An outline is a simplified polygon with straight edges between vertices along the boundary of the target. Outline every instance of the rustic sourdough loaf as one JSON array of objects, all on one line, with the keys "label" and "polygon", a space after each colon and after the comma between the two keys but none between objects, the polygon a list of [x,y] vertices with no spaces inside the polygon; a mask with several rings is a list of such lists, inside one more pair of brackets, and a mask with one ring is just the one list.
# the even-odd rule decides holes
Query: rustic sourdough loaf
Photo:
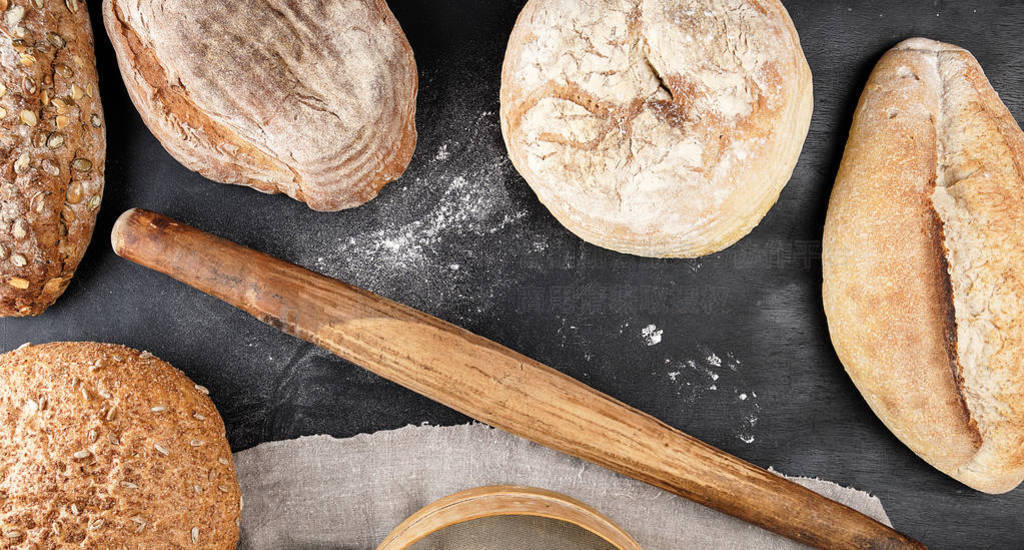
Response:
[{"label": "rustic sourdough loaf", "polygon": [[3,548],[190,548],[235,549],[240,513],[240,492],[223,423],[205,389],[191,382],[184,374],[150,354],[115,345],[90,343],[56,343],[24,347],[0,356],[0,544]]},{"label": "rustic sourdough loaf", "polygon": [[1024,136],[969,52],[955,46],[918,38],[900,43],[880,60],[862,94],[830,203],[823,242],[824,302],[834,346],[846,369],[876,414],[905,444],[938,469],[978,490],[994,493],[1009,491],[1024,478],[1024,247]]},{"label": "rustic sourdough loaf", "polygon": [[410,46],[384,0],[328,0],[320,2],[273,2],[266,0],[104,0],[104,19],[128,92],[150,130],[179,162],[213,180],[249,186],[267,193],[283,192],[317,210],[337,210],[357,206],[373,198],[385,184],[401,176],[415,149],[416,66]]},{"label": "rustic sourdough loaf", "polygon": [[92,33],[87,8],[77,0],[0,0],[0,28],[4,29],[0,45],[0,118],[5,130],[0,137],[4,154],[0,180],[0,316],[36,315],[44,311],[65,291],[91,239],[104,184],[105,138],[103,115],[98,93]]},{"label": "rustic sourdough loaf", "polygon": [[790,177],[807,133],[812,109],[811,75],[790,17],[778,0],[530,0],[522,11],[510,37],[502,74],[501,115],[503,135],[513,163],[549,210],[566,227],[588,242],[622,252],[653,257],[696,257],[723,249],[746,235],[766,214]]}]

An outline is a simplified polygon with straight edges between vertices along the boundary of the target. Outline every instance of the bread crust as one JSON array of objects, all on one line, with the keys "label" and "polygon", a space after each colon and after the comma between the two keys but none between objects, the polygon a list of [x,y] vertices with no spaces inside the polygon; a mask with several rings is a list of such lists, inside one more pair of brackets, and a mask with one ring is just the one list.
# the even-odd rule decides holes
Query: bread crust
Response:
[{"label": "bread crust", "polygon": [[563,225],[588,242],[621,252],[651,257],[697,257],[729,247],[755,227],[775,202],[792,173],[808,130],[813,103],[811,77],[795,28],[781,3],[775,0],[729,0],[668,2],[663,0],[530,0],[521,12],[510,38],[502,73],[501,104],[502,131],[512,162],[551,212]]},{"label": "bread crust", "polygon": [[1024,263],[1024,136],[968,51],[924,38],[904,41],[884,55],[870,77],[860,101],[830,203],[823,239],[823,298],[833,344],[848,373],[877,415],[907,446],[939,470],[978,490],[993,493],[1009,492],[1024,478],[1024,366],[1020,361],[1024,345],[1021,267]]},{"label": "bread crust", "polygon": [[90,548],[236,548],[240,512],[240,491],[222,421],[205,390],[172,366],[144,352],[109,344],[66,342],[23,347],[0,357],[0,548],[38,548],[73,547]]},{"label": "bread crust", "polygon": [[66,289],[91,239],[104,186],[105,134],[102,108],[98,93],[92,33],[86,5],[76,0],[61,1],[0,0],[0,25],[6,38],[0,42],[0,120],[6,131],[0,135],[0,148],[3,152],[0,180],[0,316],[38,315],[48,308]]},{"label": "bread crust", "polygon": [[104,0],[104,19],[128,92],[144,121],[166,150],[183,165],[215,181],[248,186],[266,193],[284,193],[322,212],[356,207],[375,197],[385,184],[398,178],[409,163],[416,143],[415,108],[418,80],[411,46],[384,0],[293,2],[214,0],[142,1]]}]

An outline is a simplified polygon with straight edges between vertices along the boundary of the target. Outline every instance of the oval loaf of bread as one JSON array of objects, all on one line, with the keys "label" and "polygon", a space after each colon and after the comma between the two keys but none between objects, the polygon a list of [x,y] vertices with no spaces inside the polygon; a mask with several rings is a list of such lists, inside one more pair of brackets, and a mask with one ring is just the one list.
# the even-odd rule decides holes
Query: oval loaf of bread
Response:
[{"label": "oval loaf of bread", "polygon": [[993,493],[1007,492],[1024,480],[1024,174],[1024,135],[987,80],[974,56],[957,46],[913,38],[897,45],[881,59],[867,84],[858,107],[830,203],[823,241],[824,301],[832,339],[840,359],[872,409],[905,444],[939,470],[978,490]]},{"label": "oval loaf of bread", "polygon": [[651,257],[697,257],[729,247],[757,225],[776,200],[792,173],[808,130],[812,108],[812,78],[794,27],[783,5],[777,0],[530,0],[522,11],[509,40],[502,74],[501,117],[503,134],[512,162],[549,210],[566,227],[590,243],[621,252]]},{"label": "oval loaf of bread", "polygon": [[0,356],[0,548],[166,548],[234,549],[238,540],[241,496],[230,448],[224,434],[225,427],[205,388],[192,383],[183,373],[151,354],[116,345],[82,342],[65,342],[23,347]]},{"label": "oval loaf of bread", "polygon": [[384,0],[330,0],[311,2],[274,2],[267,0],[104,0],[104,20],[128,91],[143,120],[171,155],[187,167],[217,181],[248,186],[267,193],[285,193],[317,210],[330,211],[358,206],[375,197],[383,186],[402,175],[415,149],[416,65],[407,39]]},{"label": "oval loaf of bread", "polygon": [[36,315],[44,311],[64,292],[89,244],[103,193],[105,153],[105,134],[102,108],[98,93],[92,32],[87,7],[77,0],[0,0],[0,24],[4,35],[0,42],[0,122],[4,129],[0,139],[4,153],[0,185],[0,316]]}]

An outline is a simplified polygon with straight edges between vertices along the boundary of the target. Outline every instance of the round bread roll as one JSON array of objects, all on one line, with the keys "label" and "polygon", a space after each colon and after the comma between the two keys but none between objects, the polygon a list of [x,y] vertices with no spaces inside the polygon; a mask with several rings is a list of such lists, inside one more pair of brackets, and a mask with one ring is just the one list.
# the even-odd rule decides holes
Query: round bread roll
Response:
[{"label": "round bread roll", "polygon": [[812,109],[811,75],[795,30],[785,9],[777,0],[529,0],[511,34],[502,73],[501,116],[503,135],[513,163],[542,201],[562,224],[588,242],[621,252],[652,257],[698,257],[730,246],[749,232],[771,208],[792,173],[807,133]]},{"label": "round bread roll", "polygon": [[375,197],[381,187],[402,175],[415,149],[416,65],[407,39],[384,0],[329,0],[321,2],[272,2],[265,0],[103,0],[104,21],[128,91],[143,120],[171,155],[187,167],[219,182],[246,185],[267,193],[285,193],[317,210],[332,211],[358,206]]},{"label": "round bread roll", "polygon": [[999,494],[1015,488],[1024,478],[1024,247],[1024,135],[992,87],[974,57],[963,48],[919,38],[900,43],[881,58],[864,89],[830,201],[823,239],[823,296],[832,342],[845,368],[872,409],[896,436],[925,460],[948,475],[980,491]]},{"label": "round bread roll", "polygon": [[23,548],[188,548],[235,549],[240,513],[240,492],[223,423],[205,389],[189,380],[184,374],[150,354],[115,345],[91,343],[56,343],[22,347],[0,357],[0,546]]}]

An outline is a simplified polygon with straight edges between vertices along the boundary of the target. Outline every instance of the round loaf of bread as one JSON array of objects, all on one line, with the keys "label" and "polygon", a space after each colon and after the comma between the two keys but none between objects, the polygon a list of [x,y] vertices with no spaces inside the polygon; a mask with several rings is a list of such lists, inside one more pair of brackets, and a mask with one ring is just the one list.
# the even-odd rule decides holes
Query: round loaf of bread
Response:
[{"label": "round loaf of bread", "polygon": [[755,227],[775,202],[792,173],[807,133],[812,109],[812,79],[794,27],[784,7],[776,0],[530,0],[520,15],[510,38],[502,73],[501,116],[503,135],[513,163],[549,210],[565,226],[588,242],[622,252],[651,257],[697,257],[729,247]]},{"label": "round loaf of bread", "polygon": [[864,88],[831,198],[823,239],[823,298],[833,344],[841,361],[869,405],[890,430],[922,458],[946,474],[978,490],[993,493],[1010,491],[1024,479],[1024,192],[1024,135],[970,53],[956,46],[919,38],[903,41],[882,57]]},{"label": "round loaf of bread", "polygon": [[402,175],[415,148],[416,65],[407,39],[384,0],[330,0],[319,2],[272,2],[265,0],[104,0],[104,20],[128,91],[143,120],[167,150],[181,163],[215,181],[250,186],[263,192],[287,194],[316,210],[331,211],[358,206],[373,198],[384,185]]},{"label": "round loaf of bread", "polygon": [[183,373],[150,354],[115,345],[91,343],[56,343],[23,347],[0,356],[0,546],[23,548],[188,548],[235,549],[240,513],[240,492],[223,423],[205,389],[189,380]]}]

